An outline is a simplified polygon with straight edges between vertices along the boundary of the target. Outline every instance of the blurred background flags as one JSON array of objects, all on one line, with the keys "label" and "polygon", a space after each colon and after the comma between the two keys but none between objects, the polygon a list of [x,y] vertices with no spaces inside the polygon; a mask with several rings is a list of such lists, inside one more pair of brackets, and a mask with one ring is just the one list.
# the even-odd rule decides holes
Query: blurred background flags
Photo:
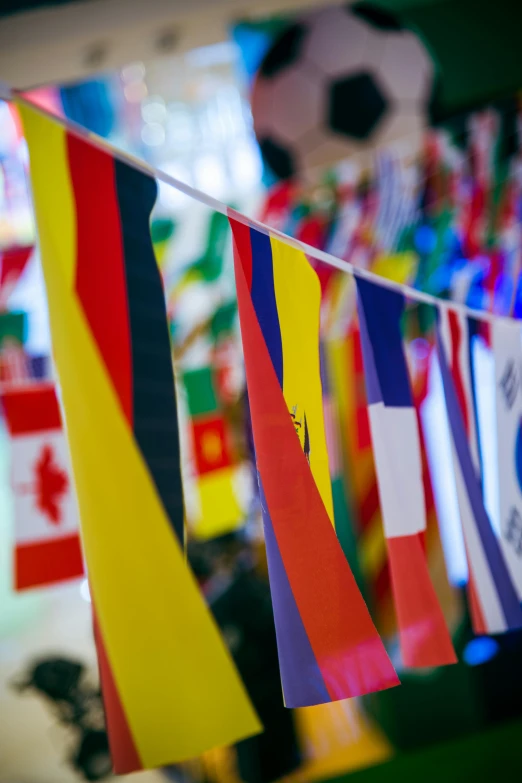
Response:
[{"label": "blurred background flags", "polygon": [[230,425],[220,403],[217,391],[217,371],[212,365],[184,372],[180,379],[185,391],[187,406],[187,461],[192,467],[191,475],[187,477],[185,492],[193,491],[194,503],[186,505],[187,522],[191,533],[198,538],[210,538],[232,532],[244,522],[245,513],[237,493],[238,467]]},{"label": "blurred background flags", "polygon": [[409,667],[428,667],[457,662],[442,610],[429,575],[423,536],[426,529],[426,512],[422,476],[422,462],[418,425],[402,343],[400,323],[405,301],[401,294],[356,277],[359,316],[371,431],[385,534],[400,635],[401,651],[405,665]]},{"label": "blurred background flags", "polygon": [[11,483],[14,500],[15,538],[15,589],[19,590],[57,583],[81,577],[84,571],[79,534],[76,500],[70,467],[66,438],[62,426],[61,415],[54,385],[49,383],[8,387],[2,394],[1,401],[11,441]]}]

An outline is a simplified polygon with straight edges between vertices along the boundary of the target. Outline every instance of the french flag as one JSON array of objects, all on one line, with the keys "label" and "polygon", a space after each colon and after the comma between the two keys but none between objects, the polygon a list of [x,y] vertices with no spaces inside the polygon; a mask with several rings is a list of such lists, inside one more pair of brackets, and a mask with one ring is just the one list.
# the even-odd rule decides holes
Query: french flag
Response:
[{"label": "french flag", "polygon": [[358,308],[370,425],[381,507],[398,622],[401,650],[404,664],[411,668],[431,667],[453,663],[457,660],[443,614],[429,574],[423,536],[426,526],[426,512],[422,473],[421,445],[417,418],[403,348],[400,321],[404,307],[404,297],[400,294],[357,277]]},{"label": "french flag", "polygon": [[11,441],[11,483],[14,500],[15,534],[15,590],[40,587],[80,577],[84,574],[79,534],[76,501],[71,473],[66,439],[63,431],[59,406],[54,386],[50,382],[9,388],[2,394],[1,399],[6,422]]},{"label": "french flag", "polygon": [[439,306],[437,336],[437,346],[452,442],[453,463],[459,508],[469,568],[469,579],[468,590],[472,622],[475,634],[499,633],[522,626],[522,610],[498,539],[493,529],[484,504],[480,475],[480,468],[474,410],[472,374],[470,360],[470,327],[474,327],[474,321],[462,313],[446,306]]}]

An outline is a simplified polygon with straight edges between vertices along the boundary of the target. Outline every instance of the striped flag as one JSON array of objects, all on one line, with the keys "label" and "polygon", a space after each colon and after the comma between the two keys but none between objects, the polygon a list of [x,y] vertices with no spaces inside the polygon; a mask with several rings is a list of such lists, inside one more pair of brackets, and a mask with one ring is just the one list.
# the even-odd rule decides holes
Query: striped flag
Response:
[{"label": "striped flag", "polygon": [[522,626],[522,611],[506,565],[500,544],[492,528],[484,503],[480,479],[479,451],[476,433],[469,345],[470,325],[466,316],[446,306],[439,306],[437,336],[437,346],[452,441],[453,462],[459,507],[469,569],[468,593],[473,627],[476,633],[499,633]]},{"label": "striped flag", "polygon": [[19,105],[29,150],[32,190],[49,307],[54,358],[59,375],[82,527],[82,536],[96,616],[96,635],[112,756],[117,774],[164,765],[198,755],[210,747],[235,742],[259,730],[260,726],[242,684],[184,560],[181,542],[183,519],[177,412],[164,293],[152,246],[149,220],[158,190],[155,181],[68,132],[49,119],[23,104]]},{"label": "striped flag", "polygon": [[456,657],[440,605],[429,575],[424,543],[424,532],[426,528],[426,514],[422,475],[422,462],[418,425],[403,348],[400,321],[404,307],[404,297],[400,294],[357,277],[358,307],[371,433],[394,598],[398,620],[402,656],[405,665],[412,668],[437,666],[456,662]]},{"label": "striped flag", "polygon": [[492,343],[495,367],[497,444],[497,455],[499,498],[500,544],[518,596],[522,601],[522,350],[520,322],[514,321],[494,320],[492,327]]},{"label": "striped flag", "polygon": [[319,356],[320,284],[304,255],[285,244],[232,219],[236,282],[252,423],[284,697],[288,707],[307,706],[352,697],[398,684],[398,679],[366,607],[334,531],[332,497],[323,416]]},{"label": "striped flag", "polygon": [[63,432],[60,411],[53,384],[44,383],[11,388],[0,396],[11,441],[11,481],[14,503],[15,537],[15,590],[21,590],[48,585],[81,577],[84,571],[79,536],[76,502],[65,436]]}]

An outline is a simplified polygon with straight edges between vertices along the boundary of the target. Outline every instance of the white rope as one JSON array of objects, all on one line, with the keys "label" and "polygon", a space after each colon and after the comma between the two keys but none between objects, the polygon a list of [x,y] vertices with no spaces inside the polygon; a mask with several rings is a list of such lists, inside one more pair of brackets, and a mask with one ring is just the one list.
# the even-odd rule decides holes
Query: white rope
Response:
[{"label": "white rope", "polygon": [[207,206],[214,211],[219,212],[263,233],[277,238],[314,259],[339,270],[370,281],[376,284],[395,291],[416,302],[428,304],[437,307],[446,307],[482,321],[492,323],[496,321],[512,321],[516,319],[473,309],[459,303],[454,303],[379,276],[369,271],[357,267],[285,234],[230,208],[226,204],[158,169],[128,153],[118,149],[108,142],[66,118],[59,117],[33,103],[23,96],[0,84],[0,98],[9,101],[15,101],[30,108],[58,124],[74,135],[84,140],[100,150],[110,153],[114,158],[172,187],[194,200]]}]

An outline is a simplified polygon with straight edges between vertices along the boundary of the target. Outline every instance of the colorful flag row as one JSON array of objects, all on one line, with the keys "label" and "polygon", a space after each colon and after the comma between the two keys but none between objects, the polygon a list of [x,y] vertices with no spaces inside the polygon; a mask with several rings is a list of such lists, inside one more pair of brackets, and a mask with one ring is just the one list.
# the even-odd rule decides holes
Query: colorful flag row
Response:
[{"label": "colorful flag row", "polygon": [[[337,528],[325,464],[336,472],[337,450],[325,451],[324,407],[327,433],[331,428],[327,381],[318,368],[320,281],[303,253],[281,240],[253,228],[231,213],[238,301],[279,648],[283,688],[287,705],[301,706],[394,685],[393,671],[374,629],[352,575],[341,553],[340,531],[332,538],[331,529],[319,520],[329,520]],[[428,568],[425,544],[427,505],[420,430],[404,350],[401,324],[406,302],[401,292],[356,276],[357,300],[371,439],[403,662],[408,667],[431,667],[457,662],[451,638]],[[471,339],[478,327],[450,306],[441,305],[438,312],[437,342],[453,448],[455,477],[470,573],[469,594],[474,629],[478,633],[497,633],[522,626],[520,591],[522,545],[520,427],[522,352],[519,324],[499,319],[492,327],[499,386],[497,401],[499,468],[508,459],[511,467],[503,475],[501,539],[496,536],[484,504],[475,431],[476,410],[472,384]],[[327,609],[334,606],[338,625],[343,613],[336,600],[341,585],[352,611],[350,625],[334,634]],[[363,638],[367,650],[366,673],[380,671],[374,682],[358,679],[357,652]],[[334,585],[324,576],[327,566]],[[300,582],[305,573],[307,591]],[[321,393],[327,402],[320,406]]]},{"label": "colorful flag row", "polygon": [[59,380],[81,522],[82,539],[93,602],[95,634],[111,752],[116,773],[167,765],[199,754],[212,747],[235,742],[262,729],[242,683],[186,563],[183,551],[183,508],[176,399],[164,293],[150,235],[150,215],[158,192],[154,179],[121,162],[23,103],[20,109],[29,150],[32,191],[48,302],[54,358]]},{"label": "colorful flag row", "polygon": [[[259,730],[257,718],[185,562],[182,551],[184,530],[177,411],[164,294],[152,247],[149,220],[156,196],[155,181],[23,104],[21,110],[30,153],[32,186],[49,306],[54,354],[60,383],[95,614],[96,635],[111,747],[117,772],[172,763],[216,745],[234,742]],[[306,706],[357,696],[400,684],[350,566],[341,508],[334,489],[339,470],[335,428],[320,341],[321,281],[303,252],[230,211],[238,303],[283,689],[287,707]],[[357,276],[356,286],[370,436],[404,662],[413,667],[455,662],[455,653],[428,570],[425,546],[426,510],[420,433],[402,341],[401,321],[406,303],[401,293]],[[453,449],[454,468],[470,573],[469,591],[474,625],[479,632],[497,632],[522,626],[519,565],[522,505],[520,458],[521,359],[518,326],[511,324],[509,341],[493,326],[498,378],[497,413],[500,457],[507,463],[501,537],[496,538],[485,509],[480,480],[469,344],[472,324],[452,307],[439,307],[437,341]],[[200,477],[227,466],[226,443],[217,417],[198,422],[194,414],[193,429],[200,428],[195,455]]]}]

